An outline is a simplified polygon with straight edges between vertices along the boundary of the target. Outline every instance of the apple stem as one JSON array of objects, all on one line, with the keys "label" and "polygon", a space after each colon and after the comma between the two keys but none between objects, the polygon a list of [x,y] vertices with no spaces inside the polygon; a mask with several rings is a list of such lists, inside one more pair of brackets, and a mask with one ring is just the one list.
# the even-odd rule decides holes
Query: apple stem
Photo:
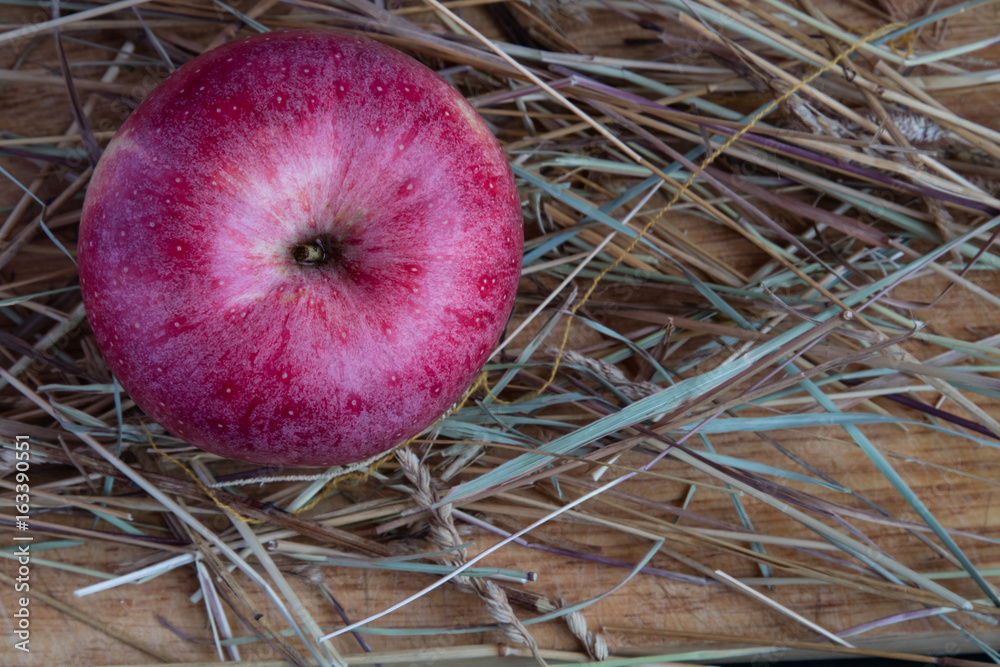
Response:
[{"label": "apple stem", "polygon": [[326,252],[320,240],[316,238],[315,242],[301,243],[295,246],[293,253],[294,260],[299,264],[310,265],[323,261],[326,257]]}]

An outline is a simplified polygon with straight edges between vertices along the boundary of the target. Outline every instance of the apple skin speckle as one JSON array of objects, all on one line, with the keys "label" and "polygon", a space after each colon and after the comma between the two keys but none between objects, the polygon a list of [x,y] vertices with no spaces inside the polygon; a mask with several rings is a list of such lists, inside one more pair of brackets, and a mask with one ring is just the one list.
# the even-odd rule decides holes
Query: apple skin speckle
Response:
[{"label": "apple skin speckle", "polygon": [[[511,172],[499,144],[465,100],[439,76],[407,56],[367,38],[321,31],[284,31],[241,39],[202,55],[175,72],[138,107],[110,143],[89,185],[81,222],[79,263],[84,302],[98,343],[115,375],[138,405],[163,426],[205,450],[233,459],[280,466],[341,465],[378,455],[429,426],[460,398],[489,356],[510,313],[517,286],[522,248],[521,206]],[[317,238],[332,247],[324,262],[313,265],[295,263],[292,250]]]}]

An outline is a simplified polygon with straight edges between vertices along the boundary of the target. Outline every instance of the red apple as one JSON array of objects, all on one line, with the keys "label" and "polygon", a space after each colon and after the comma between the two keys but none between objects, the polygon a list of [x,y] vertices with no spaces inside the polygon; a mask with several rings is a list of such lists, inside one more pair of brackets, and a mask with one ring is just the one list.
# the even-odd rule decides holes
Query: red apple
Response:
[{"label": "red apple", "polygon": [[522,245],[522,213],[511,170],[497,141],[468,103],[436,73],[409,57],[367,38],[323,31],[288,31],[251,36],[211,51],[184,65],[143,101],[114,137],[95,171],[86,196],[79,237],[79,269],[84,302],[98,344],[116,378],[145,413],[185,441],[225,457],[278,466],[340,465],[376,456],[429,426],[459,399],[488,358],[511,311],[519,275]]}]

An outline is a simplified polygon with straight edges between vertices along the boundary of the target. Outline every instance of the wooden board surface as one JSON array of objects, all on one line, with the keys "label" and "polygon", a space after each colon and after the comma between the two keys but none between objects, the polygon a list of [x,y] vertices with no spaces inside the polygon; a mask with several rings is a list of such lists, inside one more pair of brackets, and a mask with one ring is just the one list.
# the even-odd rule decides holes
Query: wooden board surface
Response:
[{"label": "wooden board surface", "polygon": [[[669,460],[657,469],[663,477],[630,481],[605,498],[623,505],[600,513],[638,511],[661,523],[670,547],[691,561],[688,565],[661,552],[648,563],[658,571],[640,575],[584,611],[589,628],[602,631],[614,655],[732,645],[673,634],[708,632],[768,638],[779,648],[814,638],[815,632],[740,592],[707,577],[692,564],[750,579],[763,574],[750,559],[684,541],[684,529],[692,523],[669,510],[678,505],[719,522],[719,531],[740,527],[732,498],[701,473]],[[188,601],[199,585],[189,565],[155,580],[78,599],[73,591],[95,582],[92,576],[46,567],[39,554],[31,567],[31,654],[12,650],[16,592],[0,583],[0,664],[21,666],[154,664],[156,659],[67,614],[67,607],[102,627],[126,634],[175,663],[216,660],[204,605]],[[1000,449],[978,446],[920,426],[871,425],[861,428],[945,527],[981,571],[1000,569]],[[321,579],[354,621],[380,611],[434,581],[430,576],[336,567],[308,568],[285,562],[293,587],[323,626],[334,627],[342,621],[315,584]],[[895,517],[919,523],[919,518],[840,428],[782,432],[778,443]],[[525,588],[571,605],[610,591],[630,573],[628,567],[588,562],[537,548],[509,544],[481,564],[535,572],[538,578]],[[764,595],[835,632],[904,612],[918,613],[924,605],[822,583],[758,588]],[[0,126],[31,137],[61,134],[72,120],[61,85],[0,81]],[[649,550],[650,540],[600,528],[585,521],[590,505],[584,505],[578,519],[545,525],[526,537],[533,546],[565,548],[635,565]],[[480,600],[447,585],[373,624],[388,628],[481,626],[492,623]],[[972,341],[1000,333],[1000,313],[967,291],[956,287],[930,308],[913,311],[931,331]],[[975,648],[940,617],[927,616],[869,632],[852,643],[859,646],[954,655]],[[959,570],[927,531],[858,522],[873,544],[920,573]],[[512,645],[499,631],[404,637],[363,634],[371,650],[412,652],[441,647],[440,659],[457,657],[448,649],[476,644],[533,665],[526,649]],[[151,549],[126,544],[92,543],[51,554],[62,562],[112,573],[126,573],[150,563]],[[566,18],[571,39],[613,55],[628,37],[650,36],[631,24],[595,10],[589,23]],[[733,233],[679,217],[691,241],[752,272],[763,259],[747,251]],[[957,16],[932,37],[944,46],[994,36],[1000,10],[995,3]],[[994,87],[942,93],[938,98],[956,113],[1000,131],[995,111],[1000,94]],[[794,466],[766,439],[724,434],[712,438],[719,453],[779,467]],[[757,530],[766,535],[821,541],[779,511],[742,497]],[[57,250],[38,239],[0,279],[6,282],[35,276],[57,264]],[[581,644],[561,621],[530,626],[540,647],[581,654]],[[897,300],[931,303],[943,292],[945,281],[929,275],[910,281],[892,294]],[[522,512],[504,517],[486,500],[461,507],[490,516],[503,528],[517,529],[540,517],[542,510],[525,504]],[[1000,645],[1000,632],[983,617],[950,613],[953,623],[994,645]],[[576,497],[588,487],[565,484],[559,489],[544,485],[525,497],[541,506]],[[59,512],[35,512],[33,519],[59,526],[94,528],[93,521]],[[36,163],[0,156],[0,165],[23,183],[39,171]],[[396,497],[373,480],[348,490],[356,502]],[[498,540],[482,529],[465,526],[462,535],[475,554]],[[45,43],[22,69],[40,73],[57,61]],[[867,508],[859,499],[811,485],[808,492],[850,507]],[[244,660],[278,660],[275,651],[257,642],[240,649]],[[983,596],[969,580],[946,580],[949,589],[976,599]],[[321,518],[349,502],[344,494],[325,501],[310,514]],[[0,184],[0,208],[15,204],[20,191],[5,179]],[[1000,276],[985,273],[975,275],[976,284],[1000,295]],[[91,46],[66,43],[71,61],[96,57]],[[358,640],[342,636],[333,642],[344,655],[362,653]],[[13,68],[18,54],[0,44],[0,67]],[[1000,415],[1000,400],[977,397],[977,402],[992,415]],[[118,111],[104,99],[98,106],[97,117],[114,120]],[[65,184],[53,180],[40,194],[43,199],[56,195]],[[122,80],[140,89],[151,82],[134,72]],[[264,616],[278,620],[274,607],[257,595]],[[348,528],[365,537],[379,538],[368,524]],[[3,560],[0,574],[16,577],[16,562]],[[32,20],[31,10],[1,17],[7,21]],[[908,349],[920,359],[931,350],[911,341]],[[646,458],[630,454],[618,463],[640,466]],[[483,14],[474,14],[493,37],[499,35]],[[452,664],[490,664],[486,659],[470,657]],[[797,655],[790,651],[765,654],[767,660]],[[779,543],[765,547],[773,555],[787,553]],[[1000,53],[994,49],[975,54],[986,61]],[[428,543],[393,546],[428,551]],[[815,562],[822,571],[823,555],[835,552],[819,550]],[[627,501],[631,496],[646,499],[645,507]],[[933,403],[938,397],[929,391],[922,397]],[[11,532],[2,528],[3,547]],[[141,520],[160,523],[151,513]],[[416,657],[406,664],[424,664]]]}]

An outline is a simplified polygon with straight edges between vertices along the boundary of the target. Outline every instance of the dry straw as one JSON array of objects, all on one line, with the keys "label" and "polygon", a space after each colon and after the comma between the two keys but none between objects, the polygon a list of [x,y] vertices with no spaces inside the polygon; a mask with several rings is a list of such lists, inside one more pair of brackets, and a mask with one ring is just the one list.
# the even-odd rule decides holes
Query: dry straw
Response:
[{"label": "dry straw", "polygon": [[[150,1],[52,6],[48,0],[0,0],[0,354],[0,503],[3,534],[16,535],[16,435],[31,439],[33,661],[22,664],[240,661],[249,665],[578,664],[613,666],[846,655],[928,662],[927,651],[977,652],[998,661],[1000,548],[991,501],[1000,480],[1000,252],[1000,127],[996,125],[997,3],[657,0],[512,0]],[[224,41],[260,30],[317,27],[359,32],[404,50],[440,71],[483,115],[507,151],[521,192],[527,241],[515,314],[490,363],[462,403],[388,459],[353,469],[276,471],[219,460],[175,439],[143,414],[108,374],[83,315],[74,261],[81,200],[96,156],[133,107],[181,63]],[[1,543],[0,605],[16,599],[16,552]]]}]

